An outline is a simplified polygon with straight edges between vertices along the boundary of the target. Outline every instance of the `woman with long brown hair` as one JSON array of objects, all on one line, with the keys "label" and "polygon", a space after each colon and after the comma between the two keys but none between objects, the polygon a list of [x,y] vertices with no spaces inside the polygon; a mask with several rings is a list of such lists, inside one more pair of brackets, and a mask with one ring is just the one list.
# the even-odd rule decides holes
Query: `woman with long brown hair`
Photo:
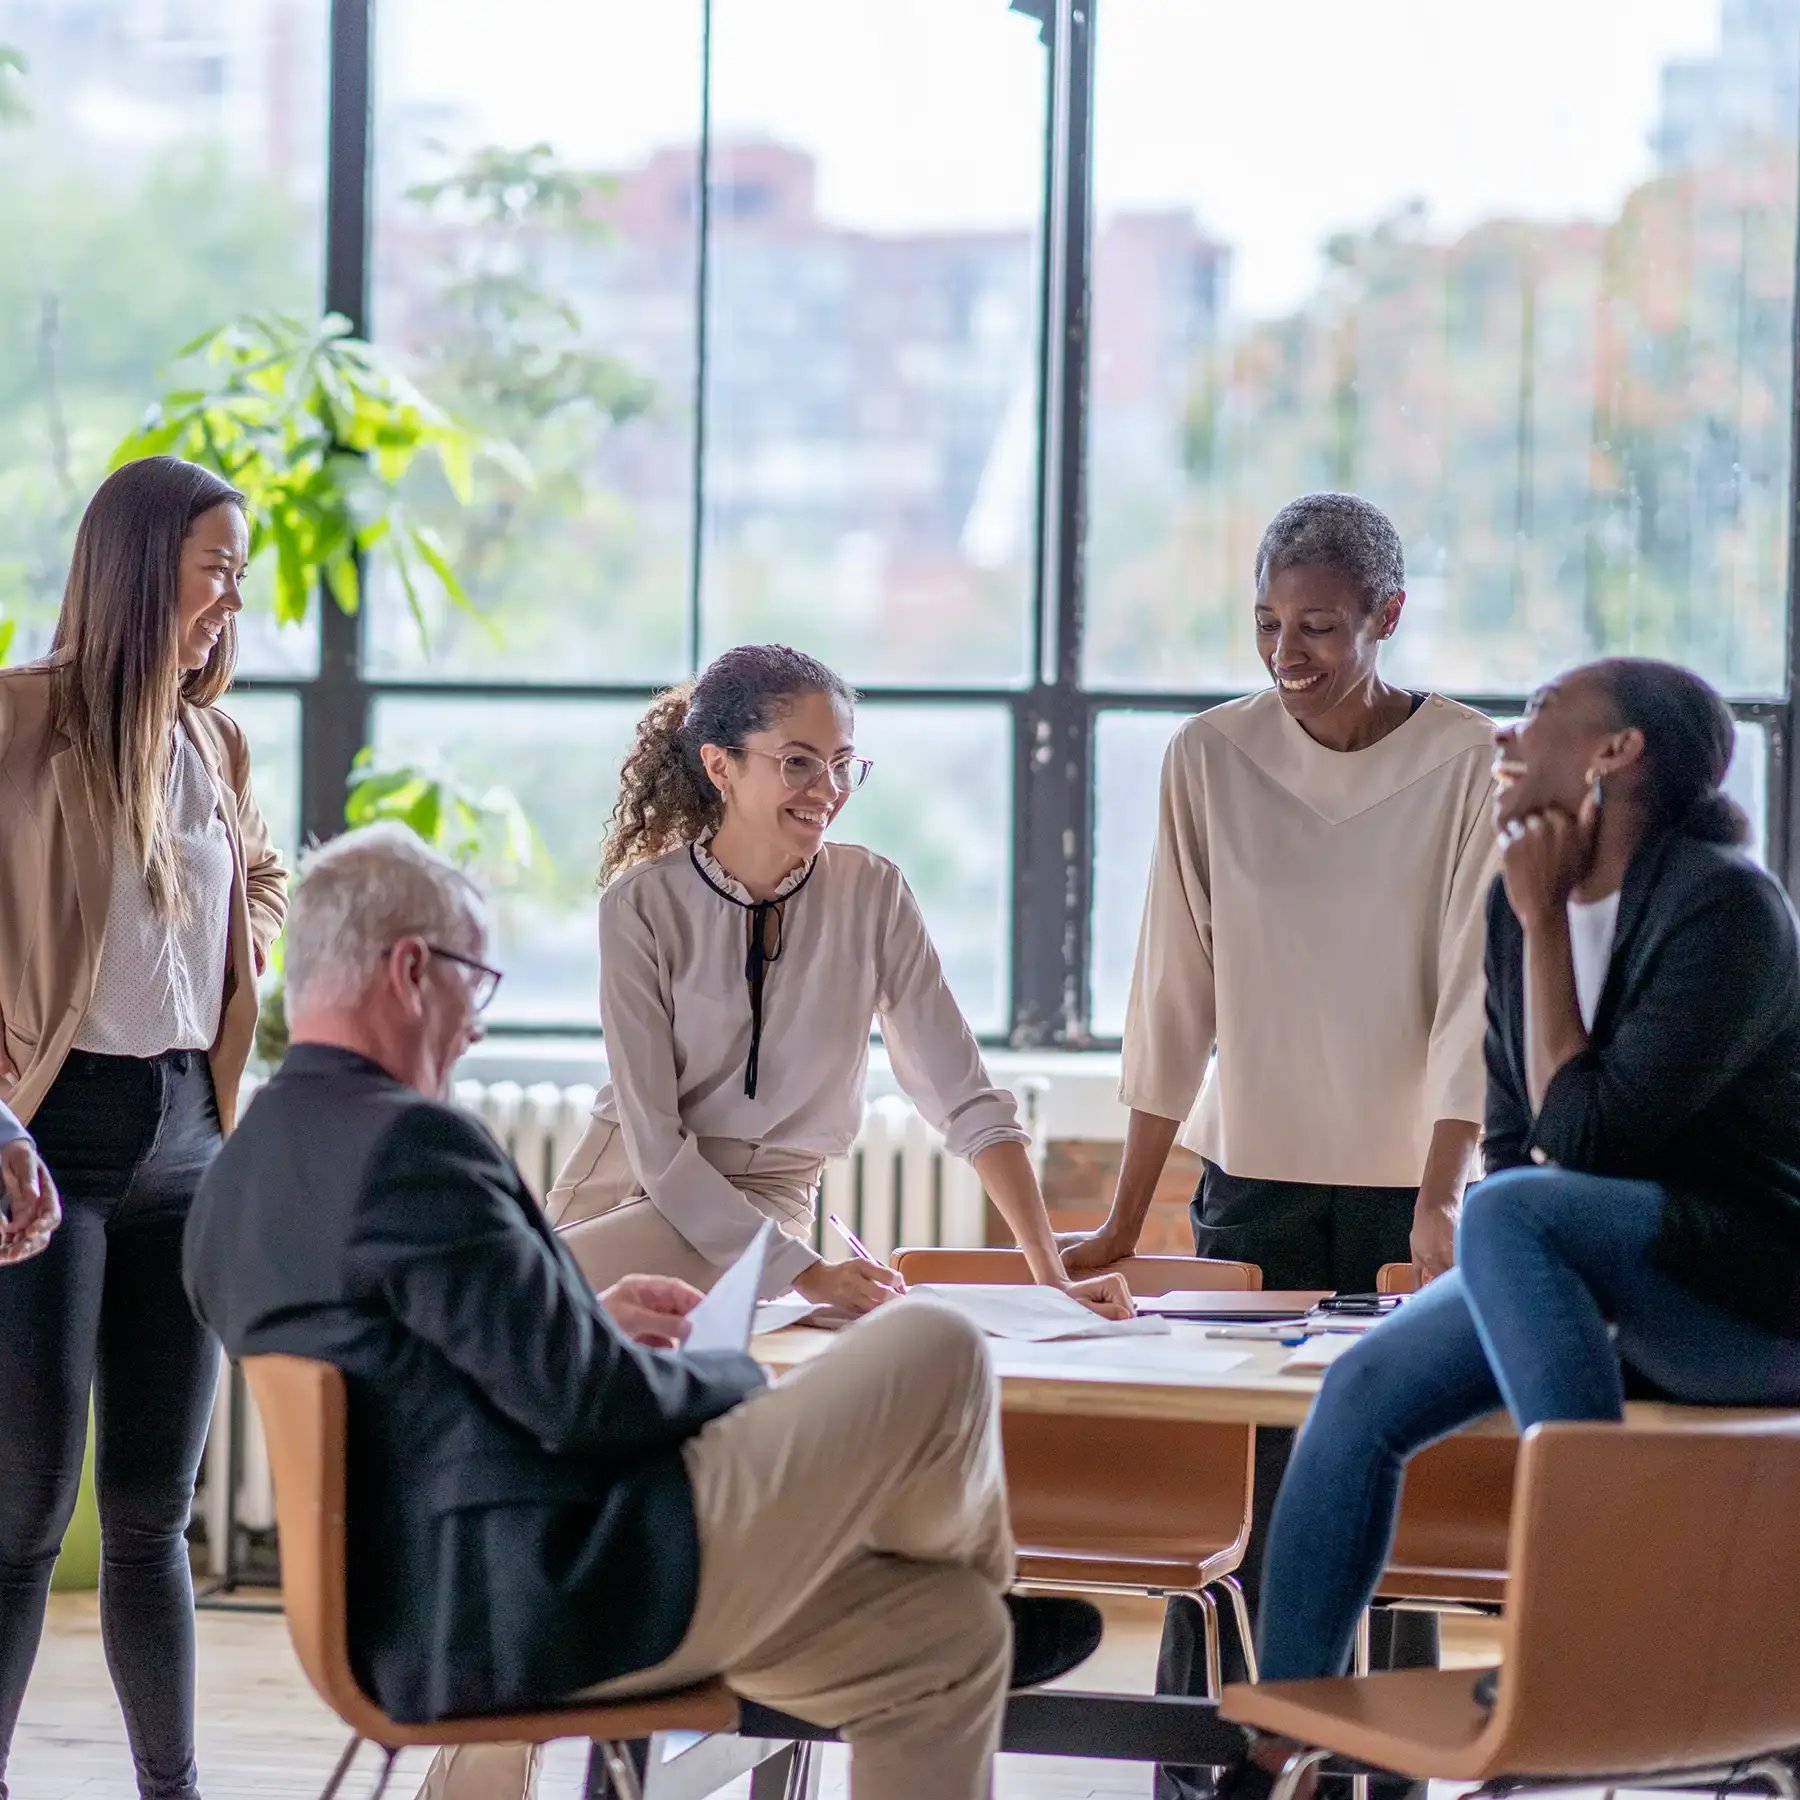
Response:
[{"label": "woman with long brown hair", "polygon": [[29,1128],[62,1196],[64,1220],[41,1254],[0,1271],[0,1718],[0,1778],[39,1639],[53,1565],[77,1495],[92,1390],[96,1421],[102,1632],[144,1800],[196,1800],[193,1617],[185,1530],[217,1377],[218,1344],[194,1319],[181,1285],[181,1232],[197,1183],[231,1125],[257,1013],[256,979],[284,915],[286,880],[251,792],[244,734],[215,704],[231,685],[248,538],[242,495],[207,470],[167,456],[126,464],[100,486],[81,521],[51,654],[0,676],[0,1097]]},{"label": "woman with long brown hair", "polygon": [[982,1056],[947,985],[915,899],[896,866],[859,845],[827,841],[827,832],[871,767],[853,748],[854,693],[833,670],[785,646],[743,646],[720,655],[691,686],[661,696],[638,727],[604,856],[600,918],[602,1015],[611,1075],[588,1132],[556,1183],[549,1206],[590,1277],[654,1271],[708,1286],[769,1217],[781,1231],[769,1258],[766,1292],[795,1287],[808,1298],[862,1313],[899,1290],[893,1271],[860,1258],[826,1262],[808,1244],[822,1163],[849,1150],[860,1118],[871,1026],[879,1022],[897,1080],[958,1155],[969,1158],[1022,1247],[1036,1281],[1061,1287],[1096,1309],[1125,1315],[1130,1301],[1117,1275],[1072,1280],[1057,1252],[1012,1095],[991,1085]]}]

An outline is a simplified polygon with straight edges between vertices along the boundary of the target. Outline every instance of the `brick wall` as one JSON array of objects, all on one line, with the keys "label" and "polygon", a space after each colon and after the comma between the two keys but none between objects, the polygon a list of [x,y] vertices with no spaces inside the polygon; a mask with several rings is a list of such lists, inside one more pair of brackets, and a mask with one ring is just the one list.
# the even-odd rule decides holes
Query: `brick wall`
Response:
[{"label": "brick wall", "polygon": [[[1053,1228],[1058,1231],[1088,1230],[1100,1224],[1107,1213],[1116,1179],[1122,1147],[1121,1143],[1089,1140],[1052,1140],[1047,1147],[1044,1190]],[[1138,1246],[1142,1253],[1193,1255],[1193,1241],[1188,1206],[1199,1177],[1200,1159],[1178,1145],[1172,1151],[1160,1182]],[[1007,1245],[1013,1240],[991,1204],[989,1208],[989,1244]]]}]

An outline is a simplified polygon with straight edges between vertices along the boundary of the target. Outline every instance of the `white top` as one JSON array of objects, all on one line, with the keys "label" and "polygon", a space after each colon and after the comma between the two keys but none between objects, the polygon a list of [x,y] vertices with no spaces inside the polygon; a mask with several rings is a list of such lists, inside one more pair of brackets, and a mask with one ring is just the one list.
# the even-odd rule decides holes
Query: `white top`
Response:
[{"label": "white top", "polygon": [[5,1104],[0,1101],[0,1147],[22,1138],[29,1138],[30,1134]]},{"label": "white top", "polygon": [[72,1042],[74,1049],[118,1056],[151,1057],[173,1050],[209,1050],[217,1038],[224,1001],[233,854],[216,787],[202,756],[184,729],[176,728],[168,792],[168,817],[183,891],[188,900],[185,917],[161,917],[152,904],[147,880],[122,832],[114,848],[109,901],[92,1000]]},{"label": "white top", "polygon": [[1570,899],[1567,906],[1573,964],[1579,1009],[1584,1029],[1591,1030],[1610,965],[1620,903],[1619,891],[1598,901],[1585,903]]},{"label": "white top", "polygon": [[[616,877],[599,902],[600,1002],[612,1080],[595,1102],[595,1117],[620,1125],[633,1171],[653,1204],[702,1255],[723,1266],[743,1251],[764,1218],[700,1152],[696,1139],[726,1139],[830,1157],[847,1154],[860,1127],[871,1027],[878,1020],[897,1081],[955,1154],[970,1158],[998,1142],[1027,1142],[1012,1094],[993,1086],[978,1047],[947,985],[915,899],[896,866],[859,845],[831,843],[786,885],[779,956],[768,961],[755,1098],[744,1092],[753,1029],[746,965],[750,895],[701,847],[684,847]],[[770,1251],[769,1280],[789,1280],[815,1258],[808,1246],[785,1238]]]},{"label": "white top", "polygon": [[1433,1125],[1439,1118],[1479,1122],[1485,1114],[1483,947],[1486,897],[1497,868],[1492,812],[1492,725],[1479,713],[1434,695],[1384,740],[1360,752],[1334,753],[1308,736],[1271,689],[1187,720],[1171,743],[1163,765],[1160,818],[1125,1029],[1121,1098],[1128,1107],[1187,1122],[1181,1141],[1236,1177],[1357,1186],[1413,1186],[1421,1178]]}]

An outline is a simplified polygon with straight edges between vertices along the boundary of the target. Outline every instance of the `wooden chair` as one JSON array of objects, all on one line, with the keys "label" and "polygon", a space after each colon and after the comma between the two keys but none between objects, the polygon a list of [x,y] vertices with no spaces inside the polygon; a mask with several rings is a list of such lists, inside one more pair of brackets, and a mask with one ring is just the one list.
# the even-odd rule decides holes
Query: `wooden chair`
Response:
[{"label": "wooden chair", "polygon": [[[1221,1592],[1233,1609],[1246,1647],[1252,1639],[1244,1593],[1235,1576],[1250,1538],[1254,1428],[1243,1426],[1002,1414],[1002,1429],[1021,1581],[1062,1588],[1190,1595],[1202,1609],[1210,1694],[1217,1696],[1222,1684],[1218,1605]],[[1114,1265],[1134,1294],[1148,1296],[1189,1289],[1242,1292],[1261,1288],[1261,1272],[1254,1265],[1174,1256],[1139,1256]],[[909,1283],[1025,1284],[1032,1280],[1023,1255],[1015,1250],[901,1249],[891,1260]]]},{"label": "wooden chair", "polygon": [[1794,1523],[1794,1495],[1800,1491],[1800,1413],[1769,1416],[1694,1409],[1654,1424],[1558,1424],[1536,1427],[1522,1442],[1508,1560],[1511,1573],[1499,1694],[1491,1713],[1475,1703],[1470,1671],[1421,1671],[1227,1688],[1223,1716],[1309,1747],[1291,1760],[1275,1800],[1289,1800],[1305,1769],[1333,1753],[1411,1779],[1498,1784],[1721,1785],[1729,1772],[1757,1774],[1785,1795],[1797,1792],[1792,1772],[1772,1759],[1800,1745],[1800,1533]]},{"label": "wooden chair", "polygon": [[[1432,1610],[1468,1607],[1496,1610],[1505,1602],[1507,1571],[1506,1560],[1518,1447],[1512,1438],[1462,1436],[1453,1437],[1424,1450],[1408,1465],[1395,1542],[1376,1598]],[[1419,1283],[1412,1263],[1386,1264],[1378,1273],[1379,1293],[1414,1293]]]},{"label": "wooden chair", "polygon": [[280,1543],[284,1608],[294,1650],[314,1690],[354,1733],[320,1798],[332,1800],[362,1742],[369,1739],[387,1754],[374,1794],[382,1794],[400,1748],[495,1743],[544,1743],[569,1737],[592,1740],[620,1800],[641,1800],[640,1778],[626,1745],[671,1729],[729,1733],[738,1725],[738,1702],[721,1682],[710,1682],[677,1692],[606,1704],[582,1704],[536,1712],[405,1725],[388,1717],[364,1692],[350,1666],[347,1625],[346,1502],[347,1426],[345,1381],[340,1371],[327,1364],[285,1354],[247,1357],[242,1365],[263,1421],[273,1469]]}]

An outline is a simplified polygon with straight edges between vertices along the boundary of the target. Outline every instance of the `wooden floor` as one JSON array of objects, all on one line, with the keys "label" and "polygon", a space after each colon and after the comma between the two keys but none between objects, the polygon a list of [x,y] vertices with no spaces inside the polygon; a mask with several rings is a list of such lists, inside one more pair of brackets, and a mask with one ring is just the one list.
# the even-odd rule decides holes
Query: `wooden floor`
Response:
[{"label": "wooden floor", "polygon": [[[312,1800],[347,1736],[308,1688],[293,1658],[278,1615],[204,1609],[199,1616],[201,1718],[199,1756],[206,1800]],[[56,1595],[10,1761],[13,1800],[133,1800],[134,1789],[117,1709],[105,1668],[93,1595]],[[1000,1800],[1076,1800],[1149,1795],[1151,1774],[1146,1766],[1054,1758],[1002,1757],[998,1782]],[[1076,1677],[1082,1686],[1123,1691],[1150,1691],[1162,1607],[1149,1599],[1108,1601],[1108,1632],[1101,1651]],[[579,1795],[586,1746],[565,1743],[551,1748],[538,1800],[572,1800]],[[1445,1647],[1458,1660],[1478,1660],[1490,1640],[1488,1627],[1459,1625]],[[388,1792],[397,1800],[411,1800],[426,1764],[425,1752],[408,1752]],[[829,1750],[823,1792],[828,1800],[845,1794],[844,1752]],[[359,1800],[369,1784],[351,1779],[344,1800]]]}]

